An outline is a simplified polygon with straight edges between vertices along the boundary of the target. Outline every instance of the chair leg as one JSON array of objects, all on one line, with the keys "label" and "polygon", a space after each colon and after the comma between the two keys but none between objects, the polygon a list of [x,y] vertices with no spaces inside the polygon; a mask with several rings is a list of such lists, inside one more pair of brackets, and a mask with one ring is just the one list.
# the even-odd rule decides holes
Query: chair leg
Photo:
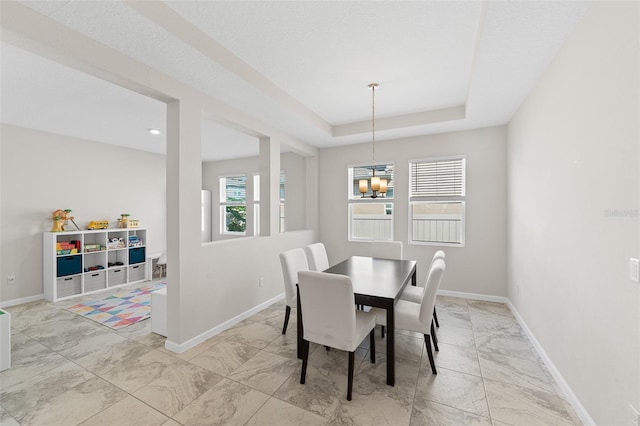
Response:
[{"label": "chair leg", "polygon": [[348,387],[347,400],[350,401],[352,400],[353,377],[354,375],[354,352],[349,352],[349,356],[348,377]]},{"label": "chair leg", "polygon": [[435,363],[433,357],[431,346],[430,337],[430,335],[426,334],[424,334],[424,338],[429,359],[433,375],[437,374]]},{"label": "chair leg", "polygon": [[381,326],[381,337],[384,338],[385,336],[385,326]]},{"label": "chair leg", "polygon": [[436,327],[440,327],[436,311],[436,309],[434,306],[433,317],[435,321]]},{"label": "chair leg", "polygon": [[371,330],[370,335],[370,357],[371,363],[375,363],[376,362],[375,355],[375,327]]},{"label": "chair leg", "polygon": [[286,332],[290,316],[291,311],[291,307],[287,305],[286,308],[284,323],[283,327],[282,334],[286,334]]},{"label": "chair leg", "polygon": [[304,384],[306,379],[306,373],[308,360],[309,348],[310,343],[306,340],[303,340],[302,343],[303,349],[302,347],[303,355],[303,361],[301,375],[300,384]]},{"label": "chair leg", "polygon": [[431,323],[430,329],[431,327],[431,337],[433,341],[435,350],[438,351],[439,351],[438,344],[438,340],[436,335],[433,320]]}]

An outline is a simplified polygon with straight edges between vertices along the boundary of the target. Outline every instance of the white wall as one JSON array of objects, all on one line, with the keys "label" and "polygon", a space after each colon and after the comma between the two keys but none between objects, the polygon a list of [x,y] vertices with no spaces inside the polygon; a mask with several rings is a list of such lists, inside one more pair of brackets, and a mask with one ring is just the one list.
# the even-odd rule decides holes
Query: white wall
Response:
[{"label": "white wall", "polygon": [[[1,237],[0,263],[2,267],[0,283],[0,302],[42,295],[42,232],[52,229],[51,213],[58,208],[71,210],[77,224],[84,229],[89,221],[109,219],[113,228],[120,213],[130,213],[132,219],[139,219],[142,227],[147,228],[148,252],[164,251],[166,240],[165,156],[144,152],[2,124],[1,129]],[[6,275],[15,275],[17,284],[7,286]],[[71,223],[66,229],[75,229]]]},{"label": "white wall", "polygon": [[[445,290],[500,296],[507,296],[506,269],[506,128],[501,126],[475,130],[411,138],[376,143],[376,161],[394,161],[395,184],[394,239],[404,243],[404,258],[418,260],[418,283],[426,280],[426,270],[433,254],[442,246],[408,245],[408,159],[463,154],[467,155],[466,247],[446,247],[448,270],[441,287]],[[322,149],[319,158],[319,174],[322,185],[319,189],[319,209],[320,239],[327,247],[330,263],[336,263],[354,254],[369,255],[369,244],[360,242],[348,242],[348,223],[347,194],[348,188],[347,165],[370,162],[370,143]]]},{"label": "white wall", "polygon": [[508,197],[509,243],[508,264],[509,298],[595,422],[602,425],[628,425],[628,403],[640,408],[640,285],[629,280],[629,257],[638,257],[639,131],[638,2],[595,2],[536,87],[508,126]]}]

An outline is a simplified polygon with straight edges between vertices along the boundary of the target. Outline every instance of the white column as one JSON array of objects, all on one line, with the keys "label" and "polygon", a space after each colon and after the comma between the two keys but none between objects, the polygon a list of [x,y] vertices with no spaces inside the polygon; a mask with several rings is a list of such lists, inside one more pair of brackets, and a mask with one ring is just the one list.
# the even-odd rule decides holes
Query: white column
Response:
[{"label": "white column", "polygon": [[259,139],[260,149],[260,232],[261,236],[277,235],[279,232],[278,226],[279,208],[279,186],[280,164],[280,143],[268,137],[263,137]]},{"label": "white column", "polygon": [[186,340],[184,336],[182,318],[194,308],[194,302],[198,296],[193,289],[199,280],[199,267],[198,263],[201,246],[200,237],[200,193],[202,185],[201,146],[201,107],[196,101],[176,100],[167,104],[167,153],[166,157],[167,217],[167,252],[168,256],[167,269],[167,343],[179,344]]}]

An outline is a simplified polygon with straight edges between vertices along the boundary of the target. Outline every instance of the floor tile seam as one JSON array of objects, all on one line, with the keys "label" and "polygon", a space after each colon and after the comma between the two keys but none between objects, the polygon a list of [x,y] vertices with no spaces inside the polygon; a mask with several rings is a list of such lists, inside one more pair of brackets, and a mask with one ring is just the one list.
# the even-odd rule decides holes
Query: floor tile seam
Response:
[{"label": "floor tile seam", "polygon": [[456,370],[455,369],[442,366],[438,367],[449,372],[453,372],[457,374],[461,374],[463,375],[472,377],[477,379],[478,378],[482,378],[482,375],[478,375],[462,371]]},{"label": "floor tile seam", "polygon": [[[512,383],[508,383],[493,379],[487,378],[487,380],[498,383],[516,387],[525,391],[532,391],[532,389],[523,387]],[[573,423],[573,418],[564,406],[563,404],[563,408],[566,414],[562,416],[564,420],[568,420],[569,422]],[[561,400],[562,398],[555,393],[550,393],[545,391],[539,390],[533,390],[536,392],[544,393],[553,396],[558,396]],[[511,424],[501,420],[496,419],[496,420],[506,424]],[[488,395],[487,393],[487,402],[489,402]],[[489,404],[489,409],[491,409],[491,405]]]},{"label": "floor tile seam", "polygon": [[409,421],[409,425],[411,425],[411,419],[413,418],[413,414],[415,409],[416,398],[418,398],[418,387],[420,380],[420,372],[426,348],[425,349],[426,342],[422,341],[420,358],[418,366],[418,374],[416,378],[416,383],[414,389],[413,396],[411,404],[411,413]]},{"label": "floor tile seam", "polygon": [[[521,388],[543,391],[548,393],[552,393],[540,389],[536,389],[518,385],[518,384],[513,382],[509,382],[491,377],[486,377],[484,373],[481,374],[485,377],[490,380],[499,382],[518,386]],[[497,354],[502,357],[507,358],[510,360],[523,361],[530,361],[535,363],[543,367],[537,360],[533,359],[528,359],[501,354]],[[548,373],[543,369],[544,377],[542,378],[544,383],[548,385],[553,389],[553,393],[561,397],[563,395],[558,395],[556,391],[553,383],[549,381],[550,378]],[[482,352],[480,350],[478,353],[478,358],[481,370],[482,370],[482,364],[480,361]]]},{"label": "floor tile seam", "polygon": [[557,397],[558,399],[565,400],[555,392],[550,392],[539,389],[535,389],[518,385],[513,383],[487,377],[483,379],[485,379],[488,381],[498,383],[504,385],[515,387],[525,392],[534,392],[549,395],[553,397]]},{"label": "floor tile seam", "polygon": [[[199,396],[195,398],[171,416],[164,413],[147,403],[132,393],[127,393],[132,397],[155,411],[159,413],[168,419],[165,422],[169,419],[173,420],[178,423],[183,424],[173,418],[188,407],[203,395],[215,386],[219,381],[208,389],[200,394]],[[141,390],[150,385],[151,384],[143,386],[136,391],[137,392]]]},{"label": "floor tile seam", "polygon": [[493,424],[493,419],[490,417],[485,416],[468,410],[445,403],[444,402],[431,399],[424,397],[426,398],[420,398],[425,401],[439,405],[443,406],[472,415],[478,417],[479,417],[490,420]]},{"label": "floor tile seam", "polygon": [[[547,368],[546,364],[535,356],[535,353],[533,358],[529,356],[525,357],[513,355],[506,355],[498,351],[488,349],[480,347],[478,351],[479,356],[484,355],[496,355],[508,357],[514,359],[525,361],[530,361],[534,362],[538,364],[542,367],[543,371],[546,371],[547,379],[553,379],[553,378]],[[506,339],[509,340],[518,341],[520,340],[514,339]],[[532,354],[535,350],[530,348]]]},{"label": "floor tile seam", "polygon": [[[109,405],[78,423],[81,424],[86,421],[121,401],[127,398],[127,396],[133,396],[133,395],[105,378],[83,366],[68,358],[58,352],[51,350],[59,355],[69,362],[75,365],[81,369],[89,373],[98,379],[112,386],[126,395],[114,402],[115,403]],[[86,381],[85,379],[81,384],[85,383]],[[78,386],[77,384],[74,388]]]},{"label": "floor tile seam", "polygon": [[[85,422],[95,417],[117,404],[123,401],[128,397],[131,397],[146,405],[152,409],[168,419],[171,418],[153,407],[150,406],[143,401],[131,394],[123,390],[127,394],[123,398],[119,399],[113,403],[103,408],[89,417],[83,420],[76,424],[76,426],[80,426]],[[111,384],[115,387],[116,385]]]},{"label": "floor tile seam", "polygon": [[257,414],[269,401],[274,396],[269,395],[269,397],[261,404],[259,408],[257,408],[253,414],[243,423],[243,425],[247,425]]},{"label": "floor tile seam", "polygon": [[[270,352],[266,351],[263,349],[259,349],[258,352],[252,356],[225,375],[223,375],[214,371],[214,373],[218,374],[224,377],[237,382],[236,380],[230,378],[230,376],[240,369],[254,358],[258,356],[261,352],[265,352],[271,355],[279,355],[277,354],[273,354]],[[259,348],[252,347],[251,345],[252,348],[257,349]],[[202,367],[200,368],[204,368],[206,367]],[[208,370],[211,371],[213,370]]]},{"label": "floor tile seam", "polygon": [[[238,380],[227,377],[224,378],[226,379],[249,389],[260,393],[265,395],[269,397],[273,397],[273,394],[269,394],[249,384],[240,382]],[[280,385],[274,392],[275,395],[275,393],[282,385]],[[218,385],[222,380],[215,384],[214,387]],[[284,383],[283,381],[283,385],[286,382],[286,379]]]},{"label": "floor tile seam", "polygon": [[471,373],[467,371],[463,371],[454,368],[436,364],[437,367],[445,370],[450,371],[457,373],[463,374],[468,376],[472,376],[477,378],[481,378],[482,376],[481,374],[477,374]]},{"label": "floor tile seam", "polygon": [[480,362],[480,355],[476,337],[476,333],[474,328],[472,326],[472,333],[474,345],[476,356],[478,360],[478,364],[480,371],[480,376],[482,381],[483,389],[485,396],[485,401],[487,408],[489,416],[489,420],[491,421],[492,425],[496,422],[493,416],[491,404],[489,402],[489,395],[487,390],[486,379],[484,375],[482,365]]},{"label": "floor tile seam", "polygon": [[277,391],[269,398],[275,399],[282,402],[297,408],[306,412],[309,413],[319,416],[330,421],[333,419],[333,415],[336,411],[337,407],[332,410],[329,416],[324,415],[319,413],[308,410],[292,403],[288,401],[284,400],[280,398],[276,395]]},{"label": "floor tile seam", "polygon": [[[386,384],[386,371],[385,374],[381,379],[385,382],[383,389],[387,389],[386,386],[389,386],[393,392],[409,397],[413,400],[416,394],[418,381],[418,375],[416,377],[416,385],[414,389],[413,393],[410,393],[399,391],[397,387],[395,386],[392,387]],[[363,361],[357,369],[354,369],[354,384],[359,372],[362,369],[365,362]],[[420,374],[420,368],[421,364],[418,364],[418,374]],[[376,366],[379,361],[376,357]],[[370,358],[368,356],[364,358],[365,360]],[[372,382],[373,385],[377,386],[377,384]],[[369,361],[368,365],[372,364]],[[413,408],[413,402],[412,405]],[[397,357],[396,360],[397,362]],[[368,351],[367,354],[368,355]]]}]

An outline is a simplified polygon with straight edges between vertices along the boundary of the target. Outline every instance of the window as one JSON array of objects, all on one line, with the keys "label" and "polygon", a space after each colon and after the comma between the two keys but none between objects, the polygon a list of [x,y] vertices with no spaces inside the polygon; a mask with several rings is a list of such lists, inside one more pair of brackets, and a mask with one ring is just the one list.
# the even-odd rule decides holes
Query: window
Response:
[{"label": "window", "polygon": [[409,243],[420,244],[457,246],[464,246],[465,188],[465,180],[466,158],[462,156],[414,160],[409,161],[410,176],[409,205]]},{"label": "window", "polygon": [[254,235],[259,237],[260,233],[260,178],[259,174],[254,174],[253,179],[253,185],[254,183],[253,189],[254,195],[253,193],[254,207]]},{"label": "window", "polygon": [[[350,166],[348,170],[348,177],[349,193],[348,197],[349,211],[349,240],[393,240],[393,224],[394,194],[393,163],[383,163],[374,165]],[[378,198],[363,198],[359,190],[359,179],[366,179],[370,181],[375,167],[375,175],[387,180],[387,195],[378,194]],[[369,186],[369,192],[364,195],[370,197],[372,193]]]},{"label": "window", "polygon": [[240,234],[244,235],[246,232],[246,175],[240,175],[238,176],[229,176],[220,178],[220,195],[221,217],[221,233],[228,234]]},{"label": "window", "polygon": [[286,178],[284,173],[280,173],[279,190],[279,232],[284,234],[285,230],[285,180]]}]

